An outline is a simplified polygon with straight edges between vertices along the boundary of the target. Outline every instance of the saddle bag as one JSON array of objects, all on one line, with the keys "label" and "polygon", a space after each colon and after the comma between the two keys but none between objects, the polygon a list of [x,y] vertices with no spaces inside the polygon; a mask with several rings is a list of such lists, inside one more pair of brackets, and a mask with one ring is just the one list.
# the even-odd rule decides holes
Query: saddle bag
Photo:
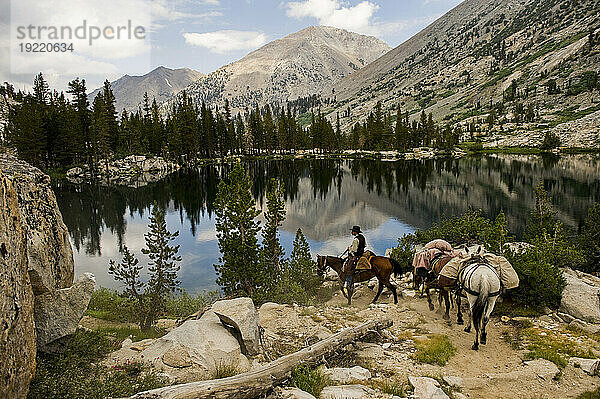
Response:
[{"label": "saddle bag", "polygon": [[355,270],[358,271],[370,270],[372,267],[370,260],[375,255],[373,252],[369,251],[365,251],[358,261]]}]

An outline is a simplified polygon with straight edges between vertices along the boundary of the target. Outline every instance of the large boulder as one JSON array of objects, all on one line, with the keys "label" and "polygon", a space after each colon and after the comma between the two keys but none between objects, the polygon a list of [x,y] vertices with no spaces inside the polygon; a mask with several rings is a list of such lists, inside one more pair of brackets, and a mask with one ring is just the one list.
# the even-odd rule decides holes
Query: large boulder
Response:
[{"label": "large boulder", "polygon": [[560,311],[567,314],[590,323],[600,323],[600,278],[584,273],[568,269],[563,269],[563,274],[566,280],[567,284],[563,292],[560,308]]},{"label": "large boulder", "polygon": [[136,360],[144,362],[156,370],[168,375],[175,382],[188,382],[215,378],[219,372],[231,372],[240,373],[250,370],[250,361],[242,354],[239,342],[223,325],[217,315],[211,311],[207,311],[199,320],[189,320],[162,337],[152,341],[140,343],[133,343],[130,347],[126,346],[110,355],[107,364],[112,365],[122,363],[128,360]]},{"label": "large boulder", "polygon": [[365,382],[369,380],[372,376],[369,370],[359,366],[355,366],[351,368],[338,368],[324,369],[323,374],[330,379],[329,380],[335,384],[345,384],[361,382]]},{"label": "large boulder", "polygon": [[0,169],[12,182],[18,196],[18,202],[23,230],[27,238],[27,246],[28,268],[34,295],[37,295],[72,286],[74,277],[74,266],[73,255],[67,229],[64,223],[50,184],[50,178],[38,169],[10,155],[2,154],[0,158]]},{"label": "large boulder", "polygon": [[376,391],[365,386],[356,384],[357,385],[349,385],[333,386],[325,387],[322,391],[320,395],[320,399],[358,399],[375,398],[378,396]]},{"label": "large boulder", "polygon": [[268,396],[268,399],[317,399],[309,393],[293,387],[278,387],[274,389],[271,395]]},{"label": "large boulder", "polygon": [[439,382],[432,378],[426,377],[416,377],[410,376],[409,379],[410,384],[414,387],[414,395],[415,399],[450,399],[446,394],[441,388]]},{"label": "large boulder", "polygon": [[71,335],[75,332],[80,321],[88,306],[95,287],[95,279],[93,275],[89,273],[85,273],[79,277],[72,287],[62,289],[49,293],[39,295],[35,297],[35,307],[34,312],[35,316],[36,336],[37,349],[47,352],[53,352],[62,348],[62,343],[57,341],[64,337]]},{"label": "large boulder", "polygon": [[590,359],[574,357],[569,358],[569,364],[573,365],[573,366],[581,368],[584,372],[590,375],[597,375],[600,370],[600,359]]},{"label": "large boulder", "polygon": [[21,219],[18,204],[17,194],[11,182],[0,171],[0,382],[0,398],[26,398],[30,381],[33,377],[35,369],[35,350],[33,310],[34,303],[33,294],[27,270],[26,239],[21,226]]},{"label": "large boulder", "polygon": [[242,352],[247,355],[253,356],[259,353],[260,348],[259,315],[251,298],[237,298],[235,299],[218,301],[212,305],[211,309],[220,319],[224,323],[234,328],[241,336]]}]

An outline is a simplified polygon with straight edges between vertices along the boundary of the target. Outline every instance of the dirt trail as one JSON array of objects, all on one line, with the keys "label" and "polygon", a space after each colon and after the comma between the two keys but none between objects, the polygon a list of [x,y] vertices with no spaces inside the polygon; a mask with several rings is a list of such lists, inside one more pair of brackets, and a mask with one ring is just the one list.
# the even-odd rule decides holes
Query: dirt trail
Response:
[{"label": "dirt trail", "polygon": [[[371,370],[375,378],[391,381],[405,382],[409,376],[430,376],[441,380],[445,376],[461,377],[461,389],[455,390],[470,398],[575,398],[582,393],[600,387],[600,378],[589,376],[580,369],[569,365],[554,378],[557,368],[542,359],[527,367],[524,361],[526,350],[514,349],[501,335],[516,327],[502,322],[498,315],[493,316],[488,327],[488,343],[478,351],[471,350],[475,333],[465,333],[462,326],[456,324],[456,309],[451,310],[451,323],[444,320],[438,310],[430,311],[425,298],[404,296],[396,306],[390,296],[384,296],[376,306],[369,305],[375,293],[366,286],[358,288],[352,307],[347,307],[345,298],[339,293],[326,304],[316,307],[295,307],[278,305],[269,310],[261,310],[261,322],[271,336],[284,337],[290,348],[307,343],[326,327],[332,333],[344,327],[357,325],[368,319],[389,318],[394,321],[394,326],[374,343],[358,345],[355,363],[365,366]],[[419,364],[410,357],[415,350],[414,341],[431,334],[441,334],[447,336],[456,348],[456,353],[445,366]]]}]

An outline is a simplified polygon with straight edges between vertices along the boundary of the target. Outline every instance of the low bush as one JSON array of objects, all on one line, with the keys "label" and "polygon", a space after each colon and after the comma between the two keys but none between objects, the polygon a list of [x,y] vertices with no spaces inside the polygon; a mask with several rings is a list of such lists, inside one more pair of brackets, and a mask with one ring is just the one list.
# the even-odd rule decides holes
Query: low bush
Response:
[{"label": "low bush", "polygon": [[299,365],[292,371],[291,380],[294,386],[316,397],[319,397],[321,392],[330,382],[328,378],[317,368],[311,368],[306,365]]},{"label": "low bush", "polygon": [[38,353],[37,360],[36,374],[30,385],[29,399],[47,399],[51,398],[72,399],[100,399],[108,397],[125,397],[143,391],[167,385],[168,381],[154,373],[147,370],[142,364],[135,362],[126,362],[122,365],[110,368],[104,366],[98,363],[106,354],[118,348],[118,342],[110,339],[104,333],[78,330],[68,344],[64,353],[58,354],[46,354]]},{"label": "low bush", "polygon": [[481,210],[476,210],[470,209],[462,215],[448,218],[442,218],[441,222],[434,224],[430,229],[417,231],[412,235],[404,236],[399,241],[399,245],[394,251],[394,256],[397,261],[406,261],[411,255],[412,245],[419,243],[423,244],[436,239],[443,239],[455,245],[466,244],[470,245],[475,244],[482,244],[489,250],[493,252],[502,252],[502,248],[509,238],[506,217],[501,211],[493,221],[483,216]]},{"label": "low bush", "polygon": [[171,318],[184,318],[189,316],[202,309],[205,309],[210,306],[220,298],[220,293],[217,291],[208,291],[195,295],[191,295],[185,290],[179,295],[169,297],[166,302],[166,312],[165,316]]},{"label": "low bush", "polygon": [[518,288],[508,291],[507,296],[516,302],[538,308],[546,306],[557,308],[559,306],[566,283],[565,279],[561,271],[556,264],[552,263],[548,257],[548,253],[544,252],[544,248],[535,247],[523,253],[517,254],[508,254],[507,258],[517,273],[520,280]]},{"label": "low bush", "polygon": [[[101,288],[93,292],[86,314],[90,316],[104,320],[124,322],[136,322],[139,318],[135,312],[136,306],[132,300],[122,295],[115,290],[105,288]],[[191,295],[184,290],[181,294],[177,295],[168,296],[166,300],[165,311],[158,316],[170,318],[184,318],[196,312],[209,306],[219,298],[220,294],[216,291],[209,291],[195,295]]]},{"label": "low bush", "polygon": [[136,320],[135,309],[134,303],[128,298],[119,294],[117,291],[104,288],[100,288],[93,292],[86,314],[97,318],[110,321],[133,322]]},{"label": "low bush", "polygon": [[421,363],[436,364],[434,365],[445,366],[451,357],[455,355],[456,349],[447,336],[443,335],[433,335],[427,340],[416,342],[416,346],[417,352],[412,355],[414,359]]}]

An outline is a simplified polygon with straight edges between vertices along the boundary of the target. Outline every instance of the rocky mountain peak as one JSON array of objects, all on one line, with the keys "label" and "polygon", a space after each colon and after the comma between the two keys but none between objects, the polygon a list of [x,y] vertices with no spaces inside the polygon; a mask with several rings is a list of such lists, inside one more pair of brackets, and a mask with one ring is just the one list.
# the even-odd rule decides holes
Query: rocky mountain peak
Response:
[{"label": "rocky mountain peak", "polygon": [[[236,62],[223,67],[185,88],[186,93],[198,104],[205,102],[211,106],[222,106],[227,98],[233,109],[243,109],[254,104],[279,103],[318,93],[325,87],[330,87],[344,77],[366,65],[389,51],[390,47],[382,41],[374,37],[349,32],[342,29],[324,26],[312,26],[269,43]],[[167,103],[162,109],[169,109]]]}]

